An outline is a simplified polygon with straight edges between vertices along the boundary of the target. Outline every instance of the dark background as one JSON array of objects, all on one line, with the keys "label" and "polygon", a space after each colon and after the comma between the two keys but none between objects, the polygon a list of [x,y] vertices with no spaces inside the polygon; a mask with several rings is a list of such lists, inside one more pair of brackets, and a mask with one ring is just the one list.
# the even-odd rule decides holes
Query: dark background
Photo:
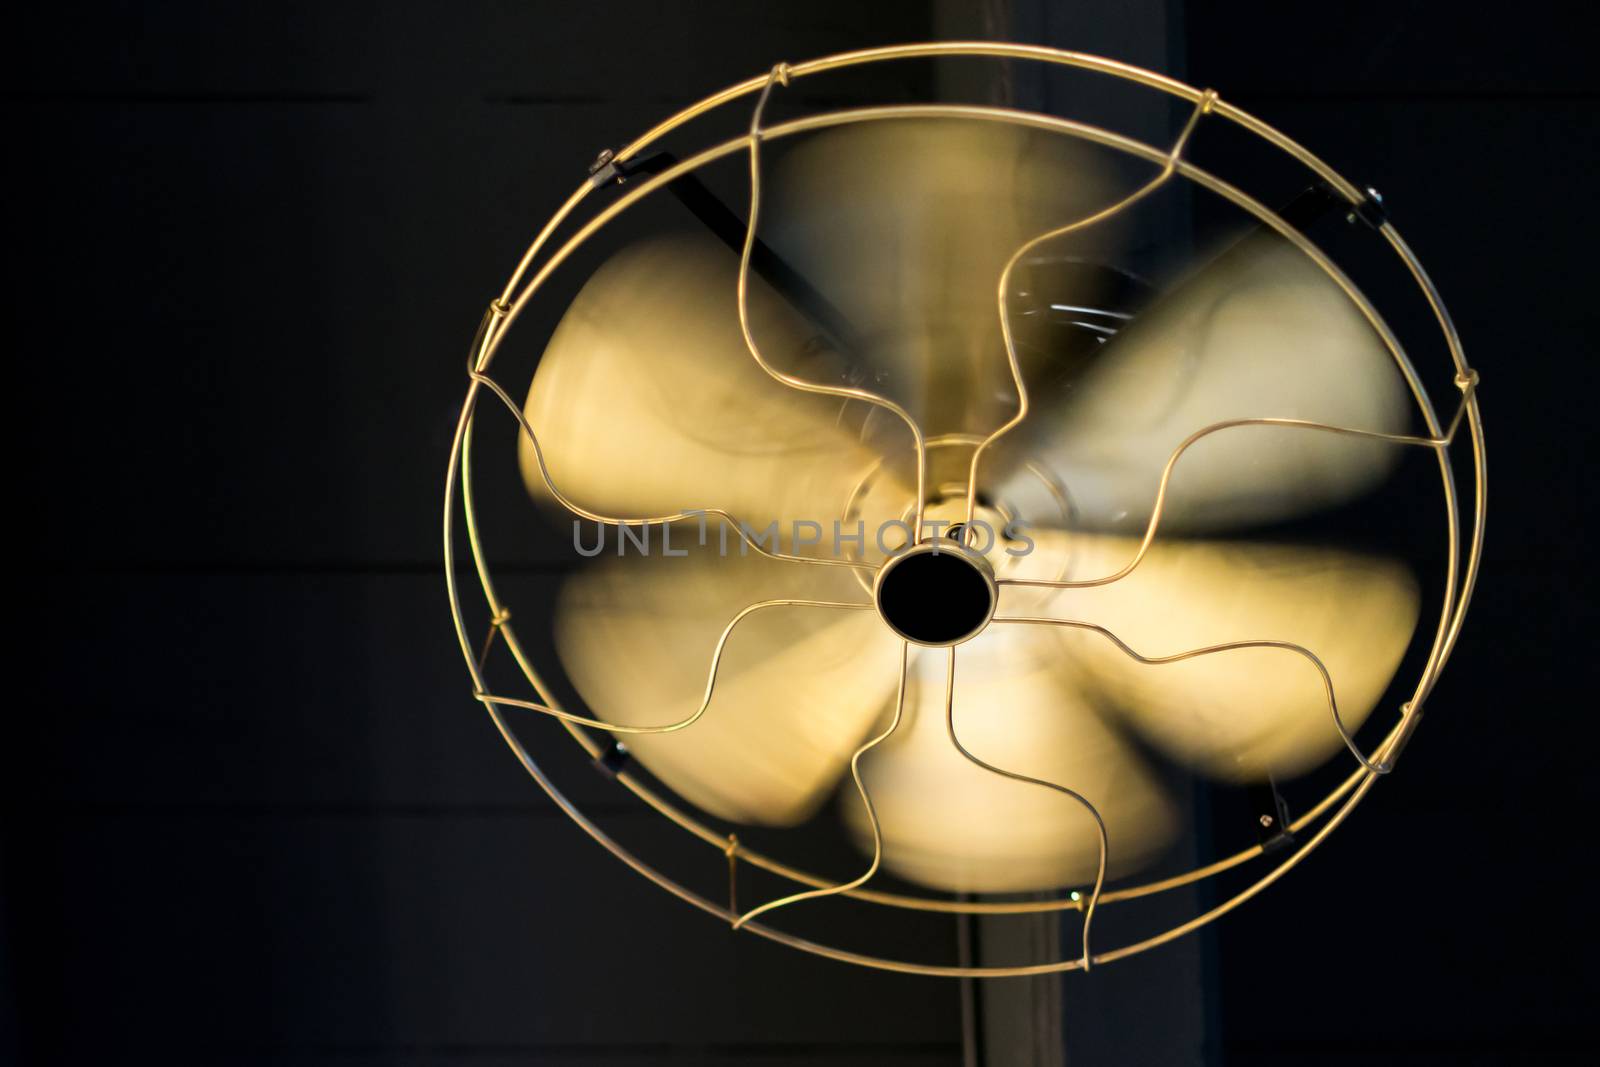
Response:
[{"label": "dark background", "polygon": [[[580,834],[526,779],[471,701],[444,602],[437,533],[440,484],[470,331],[541,220],[568,194],[591,158],[691,100],[783,60],[961,31],[1101,52],[1211,85],[1386,194],[1394,219],[1434,275],[1479,371],[1493,476],[1487,558],[1465,634],[1402,768],[1303,869],[1193,943],[1205,989],[1192,1005],[1162,991],[1163,951],[1066,983],[1068,1063],[1575,1063],[1594,1042],[1591,803],[1594,617],[1590,555],[1597,114],[1592,35],[1577,5],[1146,3],[944,5],[812,3],[98,5],[11,13],[3,48],[9,381],[26,426],[12,448],[22,599],[10,617],[16,684],[1,736],[9,767],[0,889],[0,1063],[606,1064],[723,1062],[923,1065],[961,1062],[959,985],[836,966],[723,930],[630,875]],[[619,806],[613,824],[653,817]]]}]

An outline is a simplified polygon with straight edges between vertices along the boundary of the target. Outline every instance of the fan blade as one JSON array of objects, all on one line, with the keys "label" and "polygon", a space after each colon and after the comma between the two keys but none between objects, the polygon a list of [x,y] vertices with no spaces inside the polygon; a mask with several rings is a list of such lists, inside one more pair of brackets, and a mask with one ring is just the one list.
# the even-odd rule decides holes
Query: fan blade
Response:
[{"label": "fan blade", "polygon": [[[839,515],[853,482],[875,458],[845,426],[840,399],[800,392],[767,376],[748,351],[739,328],[735,292],[737,256],[706,238],[687,237],[635,245],[614,257],[590,279],[566,313],[543,354],[524,409],[543,449],[554,484],[566,497],[594,512],[620,518],[656,516],[717,507],[758,529],[802,519],[825,524]],[[838,381],[842,372],[814,343],[815,329],[758,278],[751,276],[748,304],[754,333],[769,363],[809,380]],[[519,437],[519,457],[525,481],[536,498],[548,498],[530,439]]]},{"label": "fan blade", "polygon": [[[1278,416],[1391,434],[1405,431],[1409,401],[1404,381],[1379,335],[1338,285],[1297,248],[1275,234],[1248,237],[1159,300],[1107,343],[1073,380],[1034,397],[1035,411],[1002,450],[985,484],[1027,514],[1048,504],[1020,466],[1029,459],[1048,469],[1070,491],[1083,525],[1108,532],[1142,532],[1149,521],[1163,469],[1185,438],[1217,422]],[[1209,433],[1188,447],[1174,466],[1161,520],[1163,533],[1214,531],[1284,519],[1354,498],[1378,483],[1396,462],[1396,448],[1389,444],[1304,428],[1245,426]]]},{"label": "fan blade", "polygon": [[[860,771],[881,825],[884,867],[909,881],[932,888],[963,892],[1013,892],[1092,883],[1097,870],[1102,842],[1093,816],[1076,800],[1053,789],[1003,777],[968,760],[950,743],[945,706],[947,651],[916,648],[907,687],[905,717],[896,733],[863,758]],[[1001,768],[1068,787],[1093,803],[1108,826],[1108,872],[1122,873],[1143,865],[1173,837],[1174,812],[1140,760],[1092,710],[1075,669],[1061,655],[1053,634],[1031,627],[1002,625],[956,648],[953,721],[961,744],[980,759]],[[841,794],[841,812],[859,848],[871,852],[871,828],[857,790],[848,778]]]},{"label": "fan blade", "polygon": [[1115,199],[1095,151],[1069,138],[1011,125],[966,119],[866,122],[816,135],[792,146],[774,145],[760,225],[761,236],[835,305],[852,326],[851,351],[864,362],[865,384],[905,406],[928,435],[986,432],[1008,417],[1016,399],[999,330],[996,290],[1004,264],[1021,245],[1041,233],[1087,215]]},{"label": "fan blade", "polygon": [[[1270,640],[1296,644],[1312,652],[1328,670],[1344,727],[1353,735],[1384,693],[1410,643],[1419,615],[1419,592],[1409,570],[1397,562],[1340,551],[1265,544],[1156,541],[1132,573],[1106,586],[1062,590],[1018,609],[1010,599],[1016,587],[1004,588],[999,615],[1032,614],[1091,623],[1108,629],[1141,656],[1154,659],[1226,643]],[[1317,667],[1301,653],[1281,648],[1237,648],[1164,664],[1141,664],[1099,633],[1051,626],[1060,633],[1067,655],[1092,678],[1094,690],[1158,748],[1217,779],[1244,781],[1302,773],[1344,750]],[[1130,539],[1033,530],[1044,556],[1058,555],[1071,546],[1070,578],[1078,580],[1114,574],[1134,558],[1139,543]]]},{"label": "fan blade", "polygon": [[[787,826],[805,820],[821,803],[894,695],[898,682],[898,642],[873,611],[777,605],[750,613],[732,629],[717,667],[713,695],[702,718],[675,733],[623,735],[622,741],[644,766],[685,799],[711,814],[738,822]],[[718,640],[737,613],[757,602],[777,598],[869,603],[861,587],[846,570],[742,555],[736,538],[722,556],[714,525],[701,548],[695,523],[671,526],[671,551],[690,555],[610,558],[569,579],[559,598],[555,625],[556,649],[572,683],[596,717],[623,726],[663,725],[685,719],[701,706]]]}]

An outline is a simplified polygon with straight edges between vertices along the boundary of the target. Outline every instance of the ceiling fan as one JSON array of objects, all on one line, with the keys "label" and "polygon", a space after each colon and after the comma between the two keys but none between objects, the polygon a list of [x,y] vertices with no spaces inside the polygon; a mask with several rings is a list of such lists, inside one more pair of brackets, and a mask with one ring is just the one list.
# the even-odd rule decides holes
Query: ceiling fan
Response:
[{"label": "ceiling fan", "polygon": [[[536,239],[478,330],[447,479],[444,536],[451,606],[477,697],[532,777],[593,837],[650,880],[737,928],[834,959],[913,973],[983,976],[1086,969],[1162,944],[1231,910],[1301,861],[1394,765],[1457,638],[1476,574],[1484,517],[1483,443],[1472,373],[1438,295],[1377,201],[1283,135],[1206,91],[1106,59],[1021,45],[941,43],[869,50],[779,67],[690,106],[598,165]],[[1051,63],[1144,86],[1189,108],[1174,142],[1158,147],[1067,118],[943,103],[852,108],[768,123],[768,106],[793,80],[869,64],[950,56]],[[584,709],[561,706],[520,641],[493,579],[473,499],[471,452],[478,401],[490,395],[515,416],[519,467],[532,498],[573,519],[578,565],[554,607],[555,652]],[[996,968],[884,957],[800,937],[773,925],[785,912],[833,897],[917,912],[1082,914],[1081,953]],[[517,716],[554,718],[617,781],[726,860],[730,899],[715,900],[641,860],[588,818],[551,780],[516,731]],[[1436,316],[1458,400],[1442,420],[1400,339],[1351,280],[1299,227],[1316,204],[1366,224],[1398,257]],[[1436,456],[1448,541],[1433,601],[1406,560],[1300,531],[1383,487],[1406,453]],[[583,284],[544,347],[522,404],[488,372],[505,336],[556,269],[624,212],[660,189],[678,196],[695,226],[624,242]],[[1233,206],[1251,225],[1155,285],[1114,262],[1125,224],[1154,199],[1186,185]],[[1179,819],[1163,766],[1262,795],[1258,843],[1177,875],[1138,882],[1176,837]],[[1186,158],[1204,122],[1232,123],[1291,157],[1318,181],[1311,194],[1277,212]],[[1278,862],[1211,911],[1121,947],[1091,942],[1095,908],[1138,901],[1271,858]],[[744,845],[730,827],[793,827],[837,816],[863,858],[855,876],[824,878]],[[702,114],[746,106],[746,133],[680,160],[651,149]],[[471,637],[454,566],[458,484],[471,554],[489,610],[488,645]],[[1296,819],[1278,786],[1342,758],[1351,769]],[[742,218],[697,180],[703,168],[744,158],[750,199]],[[733,887],[740,864],[789,880],[795,891],[741,907]],[[496,641],[507,647],[532,692],[491,692],[483,665]],[[1356,734],[1395,686],[1406,694],[1397,718],[1364,747]],[[623,191],[550,252],[551,239],[591,196],[620,183]],[[1470,442],[1472,505],[1463,516],[1450,451],[1459,437]],[[1395,679],[1409,651],[1422,664],[1414,683]]]}]

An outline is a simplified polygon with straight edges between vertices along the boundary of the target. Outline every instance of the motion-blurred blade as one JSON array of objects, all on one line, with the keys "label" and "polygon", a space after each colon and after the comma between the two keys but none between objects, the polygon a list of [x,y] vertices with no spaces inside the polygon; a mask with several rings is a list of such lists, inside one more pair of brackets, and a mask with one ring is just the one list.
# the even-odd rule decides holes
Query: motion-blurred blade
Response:
[{"label": "motion-blurred blade", "polygon": [[[1341,720],[1352,735],[1383,695],[1410,643],[1419,615],[1419,592],[1409,570],[1397,562],[1334,550],[1250,543],[1158,542],[1133,572],[1110,586],[1062,590],[1018,609],[1011,588],[1003,591],[999,614],[1037,614],[1103,625],[1143,657],[1158,658],[1231,642],[1270,640],[1301,645],[1319,658],[1331,676]],[[1083,669],[1099,699],[1126,717],[1153,744],[1175,758],[1221,780],[1245,781],[1303,773],[1344,751],[1316,665],[1294,650],[1259,648],[1235,649],[1166,664],[1140,664],[1098,633],[1051,626],[1060,636],[1066,655]],[[1035,531],[1032,535],[1052,553],[1057,540],[1071,544],[1070,578],[1083,579],[1114,574],[1134,558],[1138,543],[1131,539]]]},{"label": "motion-blurred blade", "polygon": [[[805,820],[826,796],[895,693],[898,680],[898,643],[872,610],[778,606],[755,611],[737,625],[727,641],[708,708],[701,719],[674,734],[618,735],[640,762],[679,795],[708,813],[741,823],[788,825]],[[866,594],[845,570],[740,555],[736,540],[722,556],[714,525],[701,548],[696,523],[672,525],[670,551],[690,551],[686,557],[662,555],[661,528],[653,529],[652,555],[608,559],[569,580],[559,599],[555,630],[557,649],[570,680],[596,717],[620,725],[661,725],[685,719],[701,705],[718,638],[740,610],[766,599],[801,599],[867,603]]]},{"label": "motion-blurred blade", "polygon": [[[809,137],[795,146],[774,145],[760,226],[761,237],[823,293],[852,326],[852,354],[863,363],[863,383],[903,405],[929,434],[986,432],[1009,416],[1015,398],[999,330],[996,288],[1005,263],[1022,244],[1043,232],[1089,214],[1114,199],[1101,155],[1069,138],[1008,124],[969,120],[916,120],[861,123]],[[1112,223],[1095,231],[1092,239],[1109,244],[1116,229]]]},{"label": "motion-blurred blade", "polygon": [[[1074,799],[1055,790],[1002,777],[967,760],[950,744],[945,711],[946,651],[916,649],[907,691],[905,718],[897,732],[862,759],[862,776],[881,822],[884,868],[914,883],[942,890],[965,892],[1013,892],[1092,884],[1100,856],[1100,837],[1092,815]],[[1109,840],[1108,871],[1113,876],[1144,865],[1173,837],[1175,814],[1141,761],[1092,710],[1077,672],[1063,656],[1053,634],[1030,627],[997,625],[957,649],[954,695],[955,727],[963,746],[988,764],[1069,787],[1093,802],[1106,822]],[[841,790],[840,807],[857,846],[871,852],[871,827],[854,784],[847,778]]]},{"label": "motion-blurred blade", "polygon": [[[1409,400],[1405,383],[1381,338],[1341,288],[1311,259],[1279,236],[1255,235],[1238,244],[1144,311],[1110,341],[1075,379],[1034,396],[1028,421],[1003,448],[1011,466],[997,456],[991,487],[1028,511],[1038,488],[1020,469],[1029,459],[1050,470],[1069,490],[1084,525],[1104,531],[1142,532],[1149,519],[1164,466],[1189,435],[1224,420],[1263,417],[1295,418],[1370,431],[1405,432]],[[1396,446],[1316,430],[1250,426],[1226,429],[1203,437],[1185,450],[1173,470],[1161,523],[1165,533],[1235,529],[1302,514],[1356,497],[1382,480],[1397,459]]]},{"label": "motion-blurred blade", "polygon": [[[737,256],[705,237],[684,237],[633,246],[614,257],[584,286],[555,331],[534,378],[524,410],[542,445],[556,488],[581,507],[614,517],[641,517],[720,507],[759,530],[775,519],[786,528],[796,518],[824,523],[838,516],[853,482],[875,458],[846,428],[840,399],[803,393],[770,378],[755,362],[740,333],[735,295]],[[842,373],[813,341],[816,330],[757,277],[752,276],[748,298],[753,330],[770,364],[809,380],[838,382]],[[519,435],[519,457],[525,481],[536,498],[549,498],[526,434]]]}]

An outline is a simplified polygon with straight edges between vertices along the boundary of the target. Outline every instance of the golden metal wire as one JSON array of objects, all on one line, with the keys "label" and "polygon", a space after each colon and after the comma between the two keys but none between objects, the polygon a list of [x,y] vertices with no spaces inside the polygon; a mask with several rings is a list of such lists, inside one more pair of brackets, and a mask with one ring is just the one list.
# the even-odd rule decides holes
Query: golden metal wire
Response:
[{"label": "golden metal wire", "polygon": [[991,622],[1053,626],[1093,632],[1107,639],[1129,658],[1146,665],[1161,665],[1175,663],[1224,652],[1248,649],[1277,649],[1295,653],[1306,659],[1317,671],[1323,687],[1334,726],[1345,745],[1361,767],[1376,775],[1388,774],[1392,765],[1370,760],[1361,750],[1345,725],[1338,708],[1333,680],[1322,660],[1308,648],[1291,642],[1266,639],[1232,641],[1157,657],[1150,657],[1137,652],[1111,630],[1103,626],[1083,621],[1034,616],[1005,616],[995,615]]},{"label": "golden metal wire", "polygon": [[806,900],[842,894],[866,884],[876,874],[882,860],[882,837],[881,826],[870,793],[860,775],[859,763],[863,756],[887,740],[897,731],[903,719],[908,670],[909,644],[901,641],[899,681],[892,719],[887,728],[856,749],[850,760],[851,775],[866,812],[873,839],[873,856],[867,870],[855,878],[838,884],[796,893],[770,901],[739,916],[731,925],[737,930],[759,915]]},{"label": "golden metal wire", "polygon": [[[1075,512],[1068,492],[1052,475],[1031,459],[1022,464],[1024,469],[1034,476],[1057,505],[1060,519],[1064,522],[1070,522]],[[856,514],[861,499],[873,479],[884,466],[884,457],[879,457],[861,475],[848,493],[840,518],[841,527],[848,524],[851,516]],[[976,447],[984,439],[980,435],[955,432],[937,435],[926,440],[928,452],[945,447]],[[874,580],[857,570],[853,576],[867,594],[871,594]],[[1007,523],[1017,517],[1005,509],[1003,501],[994,505]],[[903,522],[909,515],[910,507],[900,516]],[[853,555],[846,558],[860,559]]]},{"label": "golden metal wire", "polygon": [[[1144,940],[1097,954],[1088,951],[1087,910],[1078,896],[1048,901],[946,901],[834,884],[761,855],[704,825],[625,770],[616,777],[651,807],[726,854],[730,863],[730,907],[723,908],[640,861],[592,822],[550,781],[505,720],[496,701],[483,701],[493,723],[529,774],[576,824],[632,869],[690,904],[732,923],[740,918],[734,906],[734,864],[739,860],[838,896],[909,909],[964,914],[1015,914],[1076,908],[1086,912],[1085,953],[1079,958],[1007,967],[943,966],[874,957],[811,941],[747,920],[742,929],[829,959],[911,974],[989,977],[1045,974],[1100,965],[1158,946],[1201,927],[1244,903],[1293,868],[1346,818],[1413,733],[1444,664],[1455,646],[1479,569],[1486,508],[1483,435],[1474,373],[1467,365],[1456,330],[1430,278],[1390,222],[1378,229],[1413,277],[1440,327],[1463,395],[1448,431],[1441,429],[1420,380],[1394,335],[1352,283],[1305,237],[1242,190],[1183,161],[1175,150],[1161,151],[1127,137],[1073,121],[995,108],[936,105],[865,108],[808,117],[761,129],[759,109],[774,83],[869,63],[949,56],[1010,58],[1078,68],[1115,77],[1188,101],[1259,137],[1313,172],[1353,205],[1363,202],[1362,192],[1299,144],[1216,96],[1158,74],[1102,58],[1038,47],[977,42],[938,42],[863,50],[779,68],[705,98],[659,124],[612,157],[624,162],[668,133],[743,95],[763,94],[748,134],[708,149],[633,187],[583,225],[523,284],[544,246],[596,186],[585,181],[539,231],[481,325],[446,473],[444,523],[446,583],[454,622],[476,694],[484,694],[483,660],[497,633],[550,714],[560,712],[516,637],[508,611],[495,591],[473,502],[470,468],[473,420],[480,387],[499,397],[532,437],[521,410],[486,374],[502,337],[547,279],[575,249],[629,206],[678,177],[739,150],[751,152],[753,205],[758,197],[757,142],[849,123],[905,118],[966,118],[1036,127],[1077,137],[1155,162],[1241,207],[1301,249],[1344,291],[1386,343],[1418,406],[1429,436],[1411,438],[1315,424],[1310,427],[1436,448],[1446,511],[1447,561],[1441,618],[1425,665],[1399,720],[1375,749],[1373,764],[1355,771],[1290,826],[1296,834],[1325,818],[1319,830],[1254,883],[1201,915]],[[459,477],[469,547],[491,615],[491,632],[477,656],[469,642],[456,574],[452,506]],[[1096,895],[1100,904],[1157,894],[1229,870],[1264,853],[1259,845],[1181,875]],[[1461,425],[1467,426],[1472,451],[1474,497],[1465,556],[1449,445]],[[708,509],[653,519],[615,519],[586,513],[555,493],[535,441],[543,479],[554,495],[576,513],[610,524],[644,524],[714,514],[740,528],[728,513]],[[601,747],[570,719],[562,724],[585,751],[597,756]],[[769,553],[753,543],[759,553],[796,562],[859,564]],[[1042,623],[1072,625],[1068,620],[1037,620]]]},{"label": "golden metal wire", "polygon": [[724,851],[727,862],[728,880],[728,911],[737,912],[737,874],[739,842],[737,835],[730,833],[727,837],[727,844]]},{"label": "golden metal wire", "polygon": [[904,422],[912,434],[916,460],[917,500],[913,525],[913,541],[921,539],[926,496],[927,452],[923,431],[915,419],[900,405],[882,396],[860,388],[833,386],[810,382],[782,372],[771,366],[763,356],[750,328],[748,309],[748,282],[751,258],[759,222],[761,199],[760,157],[759,152],[762,136],[761,120],[774,84],[789,84],[789,67],[781,63],[773,68],[753,110],[748,135],[750,190],[748,218],[738,271],[736,292],[738,316],[744,341],[755,362],[770,376],[781,383],[803,392],[864,401],[894,414]]},{"label": "golden metal wire", "polygon": [[979,442],[971,458],[967,485],[965,519],[969,535],[975,510],[979,472],[982,458],[992,444],[1024,421],[1029,413],[1028,393],[1022,374],[1010,320],[1008,295],[1011,288],[1013,272],[1024,256],[1041,245],[1095,225],[1128,209],[1166,184],[1176,172],[1179,160],[1200,119],[1211,112],[1219,95],[1209,88],[1203,93],[1194,110],[1169,151],[1164,166],[1155,177],[1128,195],[1095,213],[1037,235],[1018,247],[1003,266],[997,286],[998,317],[1008,364],[1018,399],[1016,415]]},{"label": "golden metal wire", "polygon": [[1109,851],[1109,838],[1105,822],[1097,807],[1079,792],[1059,783],[1022,774],[985,761],[971,752],[960,740],[956,730],[954,710],[954,695],[956,660],[956,647],[948,649],[945,691],[945,711],[947,734],[952,745],[966,760],[995,775],[1027,784],[1037,785],[1063,794],[1083,806],[1095,821],[1098,833],[1098,859],[1096,879],[1083,912],[1081,966],[1086,972],[1092,968],[1091,929],[1093,915],[1104,887]]},{"label": "golden metal wire", "polygon": [[[917,470],[912,543],[921,543],[926,505],[927,448],[922,430],[916,420],[898,404],[862,390],[822,386],[777,372],[764,361],[748,325],[747,297],[749,264],[759,222],[761,179],[759,148],[762,136],[762,118],[774,84],[788,85],[788,65],[779,63],[772,70],[752,112],[749,131],[750,206],[737,283],[737,304],[743,338],[752,357],[770,376],[801,391],[867,400],[898,415],[912,431],[916,454]],[[733,921],[735,931],[752,918],[801,901],[842,894],[866,884],[878,870],[882,856],[882,829],[874,806],[858,771],[861,756],[888,738],[899,726],[903,713],[909,645],[903,643],[895,714],[888,729],[857,750],[851,761],[851,773],[865,807],[874,844],[873,859],[866,872],[854,879],[831,886],[798,892],[766,903]],[[1083,969],[1091,967],[1090,924],[1104,882],[1108,848],[1104,821],[1098,809],[1081,794],[1065,786],[1016,773],[979,759],[961,744],[954,727],[953,692],[956,647],[949,647],[945,705],[949,740],[961,755],[976,765],[996,775],[1061,791],[1086,807],[1100,828],[1099,874],[1083,916]],[[1167,179],[1198,118],[1209,110],[1216,94],[1209,92],[1174,146],[1161,176],[1143,189],[1083,221],[1052,232],[1057,236],[1111,215],[1133,203]],[[1019,412],[1015,418],[978,445],[971,462],[974,478],[983,449],[1026,416],[1026,395],[1013,347],[1008,351],[1019,394]],[[1031,245],[1024,245],[1006,266],[1000,288],[1003,320],[1006,288],[1012,266]],[[965,521],[970,532],[975,498],[975,483],[969,478]],[[879,582],[893,564],[892,559],[879,570]]]},{"label": "golden metal wire", "polygon": [[[543,484],[562,507],[574,514],[600,524],[631,527],[656,525],[694,519],[704,520],[706,516],[713,515],[734,528],[744,544],[764,556],[775,560],[825,566],[852,568],[871,568],[869,564],[822,557],[811,557],[766,550],[759,540],[751,537],[745,525],[724,509],[711,507],[686,510],[663,516],[624,518],[596,513],[575,503],[557,488],[550,473],[543,451],[536,434],[523,411],[498,383],[475,367],[468,372],[470,381],[486,388],[512,412],[533,450]],[[494,304],[484,318],[486,323],[501,313]]]},{"label": "golden metal wire", "polygon": [[1436,436],[1417,436],[1364,430],[1307,420],[1276,417],[1257,417],[1226,420],[1211,424],[1193,433],[1174,449],[1163,469],[1145,533],[1131,561],[1116,572],[1099,578],[1072,580],[1015,578],[997,580],[997,584],[1065,589],[1094,587],[1112,584],[1130,575],[1145,557],[1159,527],[1173,470],[1178,460],[1189,447],[1208,435],[1228,429],[1251,426],[1268,426],[1319,431],[1390,443],[1444,449],[1450,446],[1479,381],[1477,373],[1472,371],[1465,375],[1458,375],[1455,384],[1463,391],[1463,399],[1446,432]]},{"label": "golden metal wire", "polygon": [[474,693],[475,698],[486,704],[511,707],[540,712],[565,722],[619,734],[633,735],[674,733],[692,726],[705,715],[713,698],[718,672],[727,642],[738,624],[754,613],[778,607],[790,607],[853,610],[873,610],[873,604],[799,599],[769,599],[751,604],[739,611],[722,630],[713,650],[707,681],[700,705],[694,712],[682,719],[666,724],[654,726],[629,726],[578,716],[547,704],[496,695],[481,691]]}]

